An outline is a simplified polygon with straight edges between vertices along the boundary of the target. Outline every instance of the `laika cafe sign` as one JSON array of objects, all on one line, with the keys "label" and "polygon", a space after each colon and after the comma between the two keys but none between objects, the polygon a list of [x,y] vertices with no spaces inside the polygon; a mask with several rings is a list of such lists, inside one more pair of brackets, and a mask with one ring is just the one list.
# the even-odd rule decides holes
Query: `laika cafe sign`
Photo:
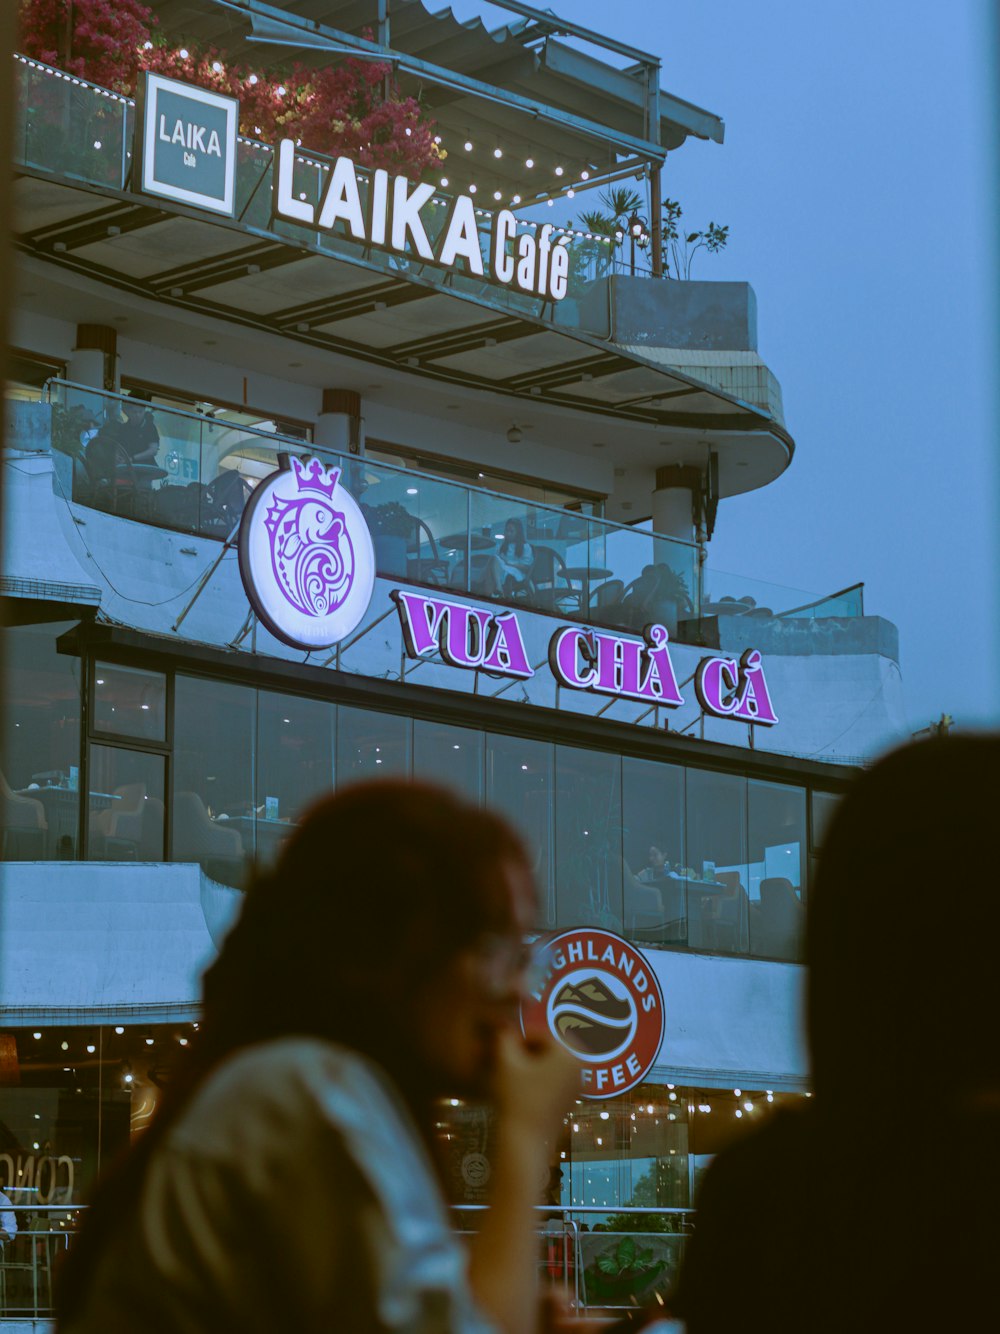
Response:
[{"label": "laika cafe sign", "polygon": [[[507,209],[491,214],[476,208],[471,196],[462,194],[445,199],[430,183],[413,184],[404,175],[391,175],[383,169],[368,171],[360,182],[354,161],[342,156],[335,160],[318,205],[302,198],[295,181],[296,145],[290,138],[279,143],[273,211],[277,217],[324,232],[339,231],[354,241],[400,254],[411,254],[448,271],[459,271],[551,301],[560,301],[567,295],[569,258],[565,243],[552,243],[554,229],[549,223],[517,235],[517,218]],[[489,234],[488,265],[484,259],[479,227],[485,218]],[[443,210],[431,223],[431,210]],[[437,237],[432,245],[428,229]]]},{"label": "laika cafe sign", "polygon": [[[288,646],[309,650],[331,647],[345,639],[361,622],[369,606],[375,583],[375,552],[365,518],[355,499],[341,484],[341,470],[284,456],[281,467],[258,484],[242,516],[238,547],[240,572],[249,603],[267,629]],[[641,638],[575,624],[558,627],[550,637],[546,665],[559,686],[673,709],[685,704],[671,657],[667,628],[659,624],[647,625]],[[515,609],[476,606],[413,590],[389,589],[398,613],[405,653],[416,661],[439,656],[449,667],[526,680],[535,676]],[[739,659],[715,656],[701,659],[694,675],[694,689],[703,711],[714,716],[767,727],[777,723],[759,651],[748,648]]]},{"label": "laika cafe sign", "polygon": [[654,971],[635,946],[614,933],[602,929],[581,927],[567,930],[544,942],[533,963],[534,984],[521,1005],[521,1023],[526,1036],[547,1031],[579,1060],[582,1097],[602,1100],[622,1095],[640,1083],[652,1067],[660,1051],[665,1031],[664,998]]},{"label": "laika cafe sign", "polygon": [[148,72],[140,84],[136,123],[137,129],[138,185],[142,192],[229,216],[234,213],[236,154],[239,100]]}]

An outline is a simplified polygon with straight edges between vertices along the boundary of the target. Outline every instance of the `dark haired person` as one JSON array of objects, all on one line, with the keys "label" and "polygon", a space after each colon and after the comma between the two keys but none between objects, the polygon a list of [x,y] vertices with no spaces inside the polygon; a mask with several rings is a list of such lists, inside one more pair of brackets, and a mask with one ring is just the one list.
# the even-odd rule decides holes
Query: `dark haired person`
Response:
[{"label": "dark haired person", "polygon": [[534,552],[525,539],[524,527],[521,520],[512,517],[506,522],[502,539],[496,553],[490,557],[484,568],[482,579],[482,591],[489,596],[508,595],[526,580],[534,562]]},{"label": "dark haired person", "polygon": [[1000,738],[967,737],[928,740],[894,752],[859,779],[837,808],[823,850],[807,923],[807,1019],[815,1095],[798,1109],[778,1114],[754,1135],[720,1154],[706,1173],[672,1308],[686,1322],[687,1334],[869,1331],[982,1329],[995,1309],[1000,1232],[1000,992],[997,981],[1000,900],[987,846],[995,823]]},{"label": "dark haired person", "polygon": [[133,465],[154,465],[161,440],[150,408],[150,395],[144,391],[135,390],[122,400],[123,422],[116,426],[115,439],[122,446]]},{"label": "dark haired person", "polygon": [[[504,822],[433,787],[388,783],[360,785],[322,801],[306,816],[274,870],[249,890],[242,913],[206,977],[200,1034],[150,1126],[117,1173],[105,1182],[67,1259],[58,1299],[59,1329],[80,1334],[132,1329],[167,1334],[220,1330],[424,1334],[528,1334],[537,1326],[536,1249],[532,1211],[548,1162],[545,1138],[554,1133],[578,1078],[573,1061],[559,1048],[526,1045],[515,1024],[525,958],[523,940],[534,919],[534,891],[523,847]],[[493,1098],[498,1120],[493,1200],[468,1262],[452,1230],[432,1158],[435,1101],[445,1095]]]}]

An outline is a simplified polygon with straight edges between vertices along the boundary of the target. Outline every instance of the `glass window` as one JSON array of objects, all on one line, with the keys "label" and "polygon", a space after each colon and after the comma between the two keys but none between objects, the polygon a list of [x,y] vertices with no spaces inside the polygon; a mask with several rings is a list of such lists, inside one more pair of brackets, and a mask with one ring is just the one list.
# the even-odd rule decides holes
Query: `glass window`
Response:
[{"label": "glass window", "polygon": [[338,786],[367,779],[390,776],[410,776],[410,743],[412,724],[409,718],[341,706],[338,710],[337,763]]},{"label": "glass window", "polygon": [[557,920],[554,878],[552,872],[552,809],[554,748],[550,743],[500,735],[487,735],[486,802],[507,817],[526,842],[540,899],[539,924],[546,927],[554,926]]},{"label": "glass window", "polygon": [[165,761],[164,756],[141,751],[94,744],[89,749],[88,836],[89,857],[94,860],[164,861],[165,790]]},{"label": "glass window", "polygon": [[621,789],[621,761],[618,756],[561,746],[556,747],[555,827],[556,855],[557,913],[558,925],[596,925],[619,931],[624,927]]},{"label": "glass window", "polygon": [[687,892],[682,872],[687,863],[685,851],[684,801],[684,770],[677,766],[625,757],[622,764],[625,933],[639,940],[665,944],[687,944]]},{"label": "glass window", "polygon": [[692,768],[687,771],[686,794],[687,864],[683,871],[688,907],[688,943],[691,948],[730,953],[745,953],[749,942],[749,918],[746,813],[746,780],[736,775],[714,773]]},{"label": "glass window", "polygon": [[256,691],[224,682],[179,675],[175,678],[172,837],[171,859],[198,862],[211,877],[231,885],[240,885],[255,853],[254,778]]},{"label": "glass window", "polygon": [[442,784],[455,790],[458,795],[475,804],[481,804],[483,793],[483,766],[484,736],[481,731],[415,719],[413,737],[413,777]]},{"label": "glass window", "polygon": [[158,741],[165,740],[165,719],[166,679],[163,673],[99,662],[95,666],[94,715],[93,729],[98,732]]},{"label": "glass window", "polygon": [[264,691],[258,694],[256,793],[257,863],[272,864],[299,817],[319,797],[332,791],[334,784],[334,767],[336,707],[328,702]]},{"label": "glass window", "polygon": [[818,791],[814,790],[811,794],[811,841],[813,850],[817,850],[822,847],[832,817],[841,799],[840,794]]},{"label": "glass window", "polygon": [[12,627],[2,631],[5,683],[0,729],[2,753],[0,786],[0,856],[10,860],[71,858],[77,855],[81,700],[79,659],[56,652],[56,639],[72,626],[68,622]]},{"label": "glass window", "polygon": [[749,870],[751,948],[754,954],[785,960],[800,959],[805,912],[804,891],[806,864],[806,794],[804,789],[778,784],[750,781],[748,786]]},{"label": "glass window", "polygon": [[26,1318],[51,1314],[53,1277],[63,1253],[81,1219],[80,1206],[85,1202],[102,1167],[120,1156],[134,1136],[147,1124],[172,1067],[174,1054],[191,1038],[191,1024],[176,1025],[52,1028],[45,1026],[0,1032],[0,1188],[12,1204],[17,1233],[3,1245],[0,1315]]}]

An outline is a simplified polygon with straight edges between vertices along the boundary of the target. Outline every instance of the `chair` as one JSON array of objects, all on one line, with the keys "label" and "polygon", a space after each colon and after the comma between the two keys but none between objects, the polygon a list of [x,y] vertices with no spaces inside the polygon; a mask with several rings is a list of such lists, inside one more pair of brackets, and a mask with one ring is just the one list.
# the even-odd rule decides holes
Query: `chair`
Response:
[{"label": "chair", "polygon": [[164,861],[164,804],[160,799],[147,796],[143,798],[138,809],[115,813],[113,824],[113,833],[106,841],[106,852],[109,858],[119,860]]},{"label": "chair", "polygon": [[212,820],[200,796],[191,790],[175,793],[173,808],[172,845],[172,861],[197,862],[208,875],[222,883],[239,885],[242,881],[244,865],[242,840],[237,830],[224,828]]},{"label": "chair", "polygon": [[[423,519],[414,516],[414,526],[407,551],[407,577],[415,582],[431,584],[435,586],[446,586],[448,578],[449,561],[440,555],[435,538],[430,528]],[[420,555],[425,541],[429,549],[429,555]]]},{"label": "chair", "polygon": [[618,605],[624,593],[625,587],[623,579],[612,578],[599,585],[593,590],[590,600],[590,611],[600,611],[609,609]]},{"label": "chair", "polygon": [[755,953],[782,960],[799,961],[801,957],[801,939],[804,916],[803,906],[789,880],[783,877],[771,877],[760,881],[760,897],[753,948]]},{"label": "chair", "polygon": [[633,936],[642,931],[644,937],[648,938],[648,933],[661,925],[662,906],[660,896],[655,887],[641,882],[628,872],[626,866],[626,874],[624,878],[624,912],[626,931]]},{"label": "chair", "polygon": [[45,849],[45,837],[48,826],[44,806],[40,801],[18,794],[11,790],[4,776],[0,772],[0,829],[2,833],[2,847],[0,851],[4,860],[35,859],[43,857]]},{"label": "chair", "polygon": [[628,628],[642,630],[649,620],[649,607],[659,582],[659,578],[653,565],[646,565],[639,577],[629,583],[623,593],[619,604],[624,625]]},{"label": "chair", "polygon": [[129,514],[133,512],[138,488],[137,479],[130,454],[117,439],[113,426],[107,423],[86,448],[83,458],[84,468],[91,486],[92,506],[117,514]]},{"label": "chair", "polygon": [[715,937],[715,948],[724,952],[747,954],[749,946],[749,898],[737,871],[720,871],[715,873],[715,879],[726,887],[724,893],[716,900]]},{"label": "chair", "polygon": [[523,584],[513,590],[513,597],[524,596],[530,605],[546,610],[564,612],[580,609],[580,591],[572,586],[564,572],[566,568],[565,561],[552,547],[535,545],[533,549],[533,563]]}]

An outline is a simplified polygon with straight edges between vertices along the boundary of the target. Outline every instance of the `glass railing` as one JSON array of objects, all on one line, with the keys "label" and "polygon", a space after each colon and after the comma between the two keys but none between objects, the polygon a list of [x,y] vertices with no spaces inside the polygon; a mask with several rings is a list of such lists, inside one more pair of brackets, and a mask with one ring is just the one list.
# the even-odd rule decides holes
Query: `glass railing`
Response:
[{"label": "glass railing", "polygon": [[862,582],[834,593],[823,595],[798,588],[751,579],[743,575],[720,571],[707,567],[704,572],[701,611],[702,616],[728,617],[737,615],[759,619],[814,619],[836,617],[860,617],[864,615]]},{"label": "glass railing", "polygon": [[129,398],[66,382],[51,381],[46,404],[13,406],[25,422],[9,421],[9,443],[22,439],[53,451],[57,478],[68,500],[130,520],[223,541],[233,536],[253,487],[278,466],[279,452],[318,458],[342,469],[342,482],[360,503],[372,535],[379,575],[484,598],[491,598],[634,633],[656,620],[676,634],[679,621],[698,616],[697,546],[563,509],[316,447],[302,440],[192,412],[139,404]]},{"label": "glass railing", "polygon": [[[553,240],[569,245],[569,292],[562,301],[550,302],[477,277],[443,270],[411,254],[393,254],[357,242],[341,232],[322,231],[272,217],[272,190],[276,157],[273,147],[240,135],[237,148],[235,220],[259,233],[266,233],[391,274],[410,276],[476,297],[507,313],[532,315],[569,328],[581,328],[579,301],[593,281],[611,271],[614,265],[608,240],[579,229],[557,227]],[[131,99],[19,55],[15,57],[18,85],[13,159],[23,166],[118,190],[131,187],[135,102]],[[302,148],[296,154],[293,182],[293,195],[315,205],[320,201],[334,159]],[[449,212],[452,195],[442,189],[422,212],[429,240],[433,246]],[[606,338],[610,333],[608,313],[599,300],[587,303],[586,328]],[[489,264],[489,210],[480,209],[480,243],[487,272]],[[359,167],[358,178],[363,205],[369,190],[369,172]],[[520,219],[521,227],[535,229],[541,224]]]}]

